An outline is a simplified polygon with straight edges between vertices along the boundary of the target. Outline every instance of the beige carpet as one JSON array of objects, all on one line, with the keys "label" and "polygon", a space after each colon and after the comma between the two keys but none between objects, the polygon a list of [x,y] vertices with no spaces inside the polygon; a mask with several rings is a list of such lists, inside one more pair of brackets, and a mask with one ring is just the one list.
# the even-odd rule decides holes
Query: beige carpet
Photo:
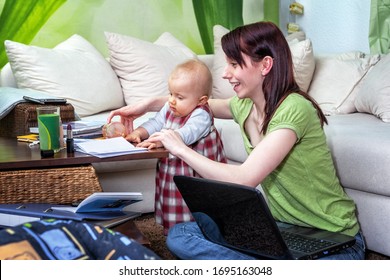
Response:
[{"label": "beige carpet", "polygon": [[[135,222],[138,228],[149,240],[151,244],[151,249],[158,255],[163,259],[168,260],[172,260],[176,259],[169,251],[166,246],[165,243],[166,238],[163,234],[163,229],[161,225],[156,224],[153,214],[145,214],[135,219]],[[385,256],[374,252],[368,251],[366,255],[366,260],[390,260],[390,257]]]},{"label": "beige carpet", "polygon": [[165,242],[166,238],[163,234],[163,227],[155,222],[154,214],[145,214],[135,219],[135,223],[140,231],[148,238],[151,244],[151,249],[164,260],[172,260],[176,259],[170,252],[167,248]]}]

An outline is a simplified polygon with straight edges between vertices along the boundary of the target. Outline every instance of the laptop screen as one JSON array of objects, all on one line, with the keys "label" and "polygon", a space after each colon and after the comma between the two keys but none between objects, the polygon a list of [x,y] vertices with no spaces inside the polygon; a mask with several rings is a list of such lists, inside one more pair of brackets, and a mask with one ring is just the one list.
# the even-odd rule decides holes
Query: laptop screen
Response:
[{"label": "laptop screen", "polygon": [[[175,176],[175,182],[182,196],[204,234],[212,241],[244,252],[262,258],[276,258],[278,259],[289,258],[290,254],[277,228],[276,223],[268,218],[271,214],[268,208],[263,208],[256,196],[259,194],[255,189],[238,185],[234,185],[234,192],[231,188],[227,187],[228,183],[219,184],[218,182],[206,181],[195,178],[189,179],[183,176]],[[207,231],[203,230],[203,225],[199,218],[205,217],[206,214],[218,227],[225,241],[215,240],[212,236],[208,236]],[[264,199],[261,195],[260,199]]]}]

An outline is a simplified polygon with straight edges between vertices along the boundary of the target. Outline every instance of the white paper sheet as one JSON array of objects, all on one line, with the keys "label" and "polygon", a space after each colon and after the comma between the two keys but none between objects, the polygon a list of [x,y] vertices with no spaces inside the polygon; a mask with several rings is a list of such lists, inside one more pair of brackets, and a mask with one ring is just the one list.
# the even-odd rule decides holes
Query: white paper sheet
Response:
[{"label": "white paper sheet", "polygon": [[75,139],[75,146],[76,150],[85,153],[101,158],[116,156],[129,154],[138,152],[142,152],[147,151],[147,148],[142,148],[136,147],[122,137],[114,137],[116,138],[100,139],[97,140],[93,139]]}]

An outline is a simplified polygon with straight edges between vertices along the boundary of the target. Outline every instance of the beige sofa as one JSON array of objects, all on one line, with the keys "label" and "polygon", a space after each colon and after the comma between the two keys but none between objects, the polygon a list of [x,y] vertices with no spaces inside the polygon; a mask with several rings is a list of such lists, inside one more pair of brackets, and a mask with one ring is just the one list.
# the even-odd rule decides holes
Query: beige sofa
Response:
[{"label": "beige sofa", "polygon": [[[390,185],[390,176],[388,170],[390,166],[390,87],[386,73],[390,73],[390,56],[366,55],[359,52],[353,52],[335,55],[314,55],[310,40],[300,34],[288,38],[293,55],[296,78],[301,87],[315,98],[328,116],[329,125],[325,127],[329,145],[341,183],[357,204],[359,220],[369,249],[390,256]],[[7,43],[7,53],[11,63],[3,68],[0,77],[2,87],[18,87],[45,91],[57,96],[65,97],[72,103],[81,119],[86,120],[106,120],[109,111],[149,96],[167,94],[166,79],[173,66],[184,59],[196,57],[194,53],[177,40],[170,34],[164,34],[154,43],[145,42],[131,37],[107,32],[106,37],[110,54],[109,61],[99,56],[93,48],[77,36],[51,50],[22,45],[12,42]],[[154,183],[156,160],[141,160],[137,161],[94,164],[104,191],[141,191],[144,195],[144,201],[133,205],[133,210],[145,212],[154,212]],[[197,56],[209,65],[214,78],[213,98],[227,98],[234,94],[229,84],[220,78],[224,63],[223,54],[219,45],[220,37],[227,31],[222,27],[216,26],[214,30],[215,42],[215,54]],[[222,137],[226,154],[230,162],[238,164],[247,158],[238,126],[231,120],[216,119],[215,123]],[[149,113],[136,120],[137,126],[155,113]],[[62,60],[61,54],[66,54],[66,59]],[[73,55],[75,60],[69,60]]]}]

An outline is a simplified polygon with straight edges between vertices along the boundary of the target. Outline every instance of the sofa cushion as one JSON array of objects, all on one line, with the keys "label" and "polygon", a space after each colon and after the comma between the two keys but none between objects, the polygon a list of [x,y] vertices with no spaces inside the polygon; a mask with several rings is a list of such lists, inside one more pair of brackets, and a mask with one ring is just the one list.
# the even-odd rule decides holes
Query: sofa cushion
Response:
[{"label": "sofa cushion", "polygon": [[219,133],[224,146],[224,151],[227,158],[229,162],[233,162],[240,163],[244,162],[248,156],[247,152],[246,152],[242,135],[239,126],[234,120],[230,119],[221,119],[215,118],[214,121],[215,126]]},{"label": "sofa cushion", "polygon": [[296,31],[298,32],[294,32],[287,35],[286,38],[287,42],[291,42],[295,40],[299,41],[303,41],[306,40],[306,36],[305,32],[301,31]]},{"label": "sofa cushion", "polygon": [[383,122],[373,115],[361,113],[353,113],[351,114],[328,116],[329,125],[324,126],[327,139],[341,184],[347,188],[371,193],[381,195],[390,196],[390,189],[387,184],[390,180],[390,174],[387,169],[390,165],[390,124]]},{"label": "sofa cushion", "polygon": [[23,88],[46,92],[49,95],[66,98],[74,107],[77,114],[81,117],[94,114],[106,110],[115,109],[124,105],[122,91],[117,77],[107,61],[89,42],[79,35],[75,34],[52,49],[45,48],[27,45],[7,40],[5,43],[8,58],[19,88]]},{"label": "sofa cushion", "polygon": [[355,95],[360,85],[360,82],[372,67],[380,60],[378,55],[369,56],[359,52],[352,52],[338,55],[325,55],[316,57],[316,65],[314,75],[308,92],[318,103],[326,115],[345,114],[356,112],[354,104]]},{"label": "sofa cushion", "polygon": [[[294,67],[294,71],[298,85],[300,86],[302,90],[307,91],[309,87],[314,71],[315,63],[311,41],[308,39],[304,39],[304,33],[300,32],[296,37],[287,39],[291,50]],[[229,30],[221,25],[216,25],[213,27],[214,41],[214,61],[212,70],[213,80],[213,92],[212,94],[213,98],[228,98],[236,95],[228,80],[222,78],[224,70],[226,66],[225,56],[221,44],[221,39],[223,35],[229,32]]]},{"label": "sofa cushion", "polygon": [[110,56],[110,62],[120,80],[126,104],[133,104],[146,97],[166,95],[169,93],[168,88],[168,77],[175,66],[184,61],[191,58],[196,58],[196,54],[193,52],[168,32],[163,33],[154,43],[145,41],[129,36],[109,32],[105,32],[106,40],[108,45]]},{"label": "sofa cushion", "polygon": [[381,59],[371,71],[367,74],[366,78],[362,81],[361,86],[359,90],[356,94],[355,103],[356,109],[360,112],[364,112],[372,114],[378,117],[385,122],[390,122],[390,81],[389,77],[390,69],[390,55],[384,55]]},{"label": "sofa cushion", "polygon": [[303,91],[307,92],[311,82],[314,73],[315,67],[315,62],[311,40],[309,39],[302,40],[304,41],[292,40],[289,44],[292,55],[292,57],[294,68],[294,72],[296,81],[300,87]]},{"label": "sofa cushion", "polygon": [[214,49],[213,66],[210,70],[211,70],[213,79],[213,84],[212,97],[215,98],[223,98],[221,99],[229,98],[235,95],[234,91],[228,80],[222,78],[224,70],[226,66],[226,62],[224,53],[221,44],[221,40],[222,36],[230,31],[226,28],[216,24],[213,28],[214,45]]},{"label": "sofa cushion", "polygon": [[9,62],[6,64],[5,64],[1,70],[0,75],[0,86],[3,87],[9,87],[16,88],[17,86],[17,84],[13,73]]}]

